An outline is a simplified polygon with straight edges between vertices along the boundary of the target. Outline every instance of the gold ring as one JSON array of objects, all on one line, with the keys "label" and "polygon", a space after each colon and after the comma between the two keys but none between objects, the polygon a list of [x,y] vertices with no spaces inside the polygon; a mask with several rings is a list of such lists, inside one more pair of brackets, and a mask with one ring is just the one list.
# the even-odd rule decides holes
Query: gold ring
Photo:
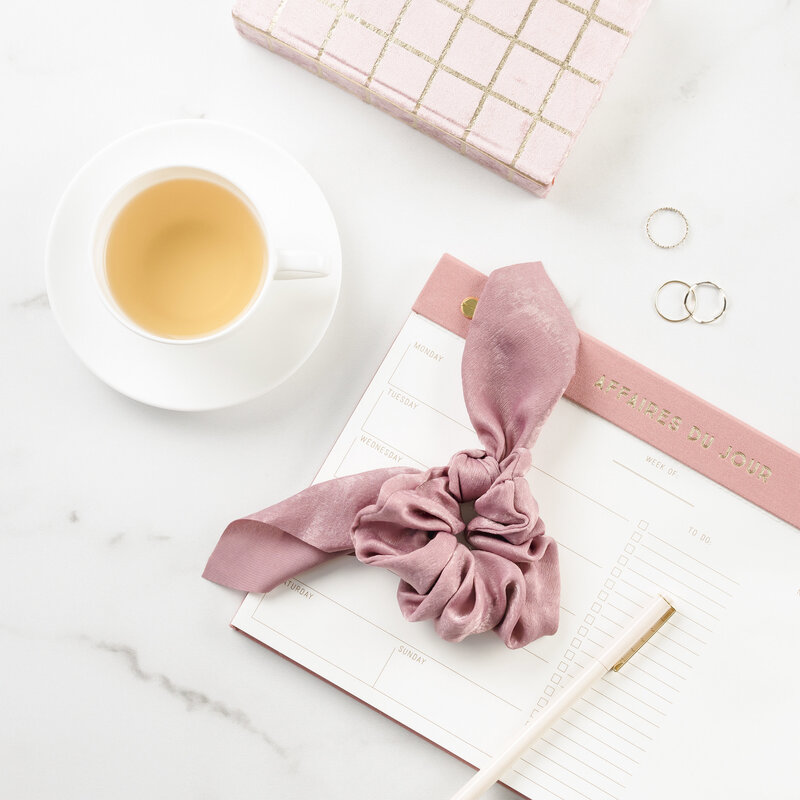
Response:
[{"label": "gold ring", "polygon": [[[727,308],[727,296],[723,289],[715,283],[710,281],[703,281],[694,284],[689,287],[684,297],[684,306],[691,317],[694,321],[700,324],[709,324],[719,319],[725,312]],[[697,309],[697,297],[695,290],[701,286],[710,286],[716,289],[722,298],[721,308],[716,315],[708,319],[699,319],[694,313]],[[692,306],[690,310],[688,303],[690,295],[692,298]]]},{"label": "gold ring", "polygon": [[[688,319],[692,316],[692,312],[687,308],[686,301],[690,293],[693,294],[692,287],[686,282],[679,280],[669,280],[660,286],[656,294],[654,304],[655,309],[661,318],[669,322],[675,323],[684,321]],[[659,300],[662,290],[672,284],[677,284],[686,287],[687,292],[684,298],[684,308],[687,313],[683,316],[678,318],[670,317],[664,314],[659,307]],[[696,304],[696,296],[695,298],[695,306]]]},{"label": "gold ring", "polygon": [[[689,225],[686,216],[679,210],[673,207],[661,207],[652,212],[648,218],[646,224],[646,233],[651,242],[660,248],[665,249],[670,249],[678,246],[687,238],[689,230]],[[652,219],[661,212],[669,212],[677,214],[682,220],[684,224],[684,231],[682,237],[677,241],[671,244],[665,244],[658,241],[653,237],[650,227]]]}]

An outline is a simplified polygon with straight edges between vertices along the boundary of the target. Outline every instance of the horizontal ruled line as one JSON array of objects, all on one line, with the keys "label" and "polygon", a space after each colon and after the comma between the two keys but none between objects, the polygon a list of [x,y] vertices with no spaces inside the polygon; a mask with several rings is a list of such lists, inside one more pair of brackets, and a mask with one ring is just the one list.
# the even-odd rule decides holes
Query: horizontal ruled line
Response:
[{"label": "horizontal ruled line", "polygon": [[624,709],[628,712],[640,718],[647,723],[659,728],[658,724],[649,719],[643,715],[630,709],[628,706],[613,698],[593,686],[591,690]]},{"label": "horizontal ruled line", "polygon": [[667,489],[658,483],[646,477],[635,470],[616,460],[612,459],[613,463],[637,476],[643,480],[682,502],[694,508],[694,504],[682,497]]},{"label": "horizontal ruled line", "polygon": [[[571,742],[597,758],[603,761],[623,773],[632,777],[633,773],[626,770],[619,766],[619,765],[587,747],[587,746],[568,736],[564,733],[552,727],[551,732],[555,733]],[[549,743],[552,744],[548,739],[543,739]],[[587,736],[591,734],[586,733]]]},{"label": "horizontal ruled line", "polygon": [[[540,757],[545,759],[584,782],[590,786],[612,796],[606,789],[594,783],[584,776],[565,766],[561,763],[543,753],[539,750],[532,748],[532,751]],[[609,778],[595,769],[597,773],[623,788],[624,784]],[[590,797],[581,792],[572,785],[565,783],[570,788],[585,797]],[[523,756],[522,760],[534,767],[538,766]],[[584,764],[583,766],[593,769],[591,766]],[[557,780],[552,774],[550,776]]]},{"label": "horizontal ruled line", "polygon": [[416,396],[411,392],[393,383],[392,384],[391,378],[387,383],[387,385],[402,393],[407,395],[418,402],[447,419],[463,428],[471,433],[475,433],[474,429],[453,418],[439,409],[432,406],[428,403]]},{"label": "horizontal ruled line", "polygon": [[662,629],[660,632],[662,636],[672,643],[679,647],[680,647],[698,658],[700,654],[676,639],[673,638],[666,633]]},{"label": "horizontal ruled line", "polygon": [[738,586],[740,585],[738,581],[736,581],[723,573],[709,566],[702,561],[684,551],[670,542],[649,531],[648,530],[647,534],[681,553],[688,558],[698,563]]},{"label": "horizontal ruled line", "polygon": [[665,702],[671,705],[673,701],[665,697],[655,690],[638,681],[629,675],[620,671],[617,675],[628,680],[643,689],[649,692]]},{"label": "horizontal ruled line", "polygon": [[625,694],[663,716],[667,716],[665,712],[646,702],[638,696],[631,693],[607,679],[607,675],[602,678],[607,684],[615,690]]},{"label": "horizontal ruled line", "polygon": [[637,734],[651,741],[653,737],[647,734],[603,708],[585,698],[582,698],[583,702],[589,705],[598,711],[604,714],[619,723],[629,728]]},{"label": "horizontal ruled line", "polygon": [[668,651],[660,647],[656,644],[650,640],[649,646],[661,652],[677,661],[681,664],[690,668],[691,670],[692,665],[685,661],[684,661]]},{"label": "horizontal ruled line", "polygon": [[[609,607],[613,608],[623,614],[629,618],[633,618],[632,614],[609,601],[606,603]],[[621,594],[618,591],[617,594]]]},{"label": "horizontal ruled line", "polygon": [[531,655],[537,658],[548,665],[550,662],[546,659],[540,655],[531,650],[527,646],[522,648],[526,652]]},{"label": "horizontal ruled line", "polygon": [[662,679],[636,664],[631,661],[627,662],[630,666],[630,667],[638,670],[646,675],[650,678],[658,682],[677,693],[679,692],[678,688],[670,684],[666,681]]},{"label": "horizontal ruled line", "polygon": [[611,734],[634,747],[644,753],[645,749],[631,741],[614,730],[583,713],[573,707],[569,710],[585,718],[594,724],[606,730]]},{"label": "horizontal ruled line", "polygon": [[[589,800],[596,800],[575,787],[575,786],[568,783],[549,772],[542,767],[536,764],[524,757],[520,759],[532,768],[537,770],[576,793]],[[615,796],[606,790],[592,783],[586,779],[559,764],[562,769],[575,775],[583,780],[588,784],[607,794],[611,799],[616,800]]]},{"label": "horizontal ruled line", "polygon": [[[651,578],[641,573],[629,566],[629,571],[641,577],[645,580],[651,583],[663,591],[689,605],[708,616],[719,623],[719,618],[710,612],[675,592],[674,589],[669,589]],[[695,623],[710,633],[711,629],[699,623]],[[643,594],[647,594],[644,590],[640,590]]]},{"label": "horizontal ruled line", "polygon": [[[670,619],[667,624],[671,627],[692,638],[704,645],[707,645],[707,642],[701,638],[679,626],[677,624],[674,619]],[[688,617],[684,618],[691,622]]]},{"label": "horizontal ruled line", "polygon": [[[565,749],[560,747],[547,739],[543,738],[539,741],[555,749],[576,761],[583,767],[590,769],[602,777],[618,785],[624,789],[626,785],[618,781],[582,759]],[[547,758],[547,756],[534,748],[534,751]],[[560,762],[553,762],[558,764]]]},{"label": "horizontal ruled line", "polygon": [[664,570],[656,566],[650,562],[637,555],[633,555],[632,558],[636,559],[644,564],[694,592],[701,597],[718,606],[724,610],[727,609],[725,605],[709,597],[692,586],[680,580],[671,573]]},{"label": "horizontal ruled line", "polygon": [[[631,604],[640,608],[645,608],[642,604],[634,600],[623,593],[617,589],[616,594],[631,603]],[[622,582],[628,583],[628,582],[621,578]],[[634,615],[628,614],[632,619],[633,616]],[[637,586],[632,588],[638,588]],[[622,613],[628,613],[627,611]],[[616,606],[613,607],[617,608]]]},{"label": "horizontal ruled line", "polygon": [[[560,721],[572,727],[611,750],[633,762],[637,766],[640,762],[630,755],[620,750],[609,744],[606,740],[600,739],[569,720],[562,718]],[[553,727],[553,730],[561,735],[565,735]]]},{"label": "horizontal ruled line", "polygon": [[669,672],[682,680],[686,680],[686,676],[685,676],[670,668],[666,666],[640,650],[636,653],[642,658],[646,659],[651,662],[655,664],[659,667]]},{"label": "horizontal ruled line", "polygon": [[610,513],[628,523],[631,520],[592,497],[582,492],[573,486],[547,472],[534,464],[532,465],[534,469],[569,489]]},{"label": "horizontal ruled line", "polygon": [[[619,578],[620,582],[624,583],[628,586],[636,590],[640,593],[646,597],[648,597],[648,592],[635,584],[631,583],[631,582],[624,578]],[[641,607],[644,607],[632,600],[630,601]]]},{"label": "horizontal ruled line", "polygon": [[644,548],[686,572],[711,586],[715,589],[729,597],[734,597],[731,593],[723,589],[714,583],[693,572],[677,562],[667,557],[657,550],[648,546],[648,545],[641,541],[638,545]]},{"label": "horizontal ruled line", "polygon": [[[593,629],[600,632],[608,637],[613,638],[613,634],[607,631],[596,623],[593,627]],[[613,623],[618,625],[620,623]],[[600,616],[605,616],[601,614]],[[613,622],[613,620],[609,620]]]},{"label": "horizontal ruled line", "polygon": [[602,565],[596,562],[587,556],[569,547],[563,543],[559,541],[558,547],[572,553],[598,568],[602,570]]},{"label": "horizontal ruled line", "polygon": [[566,800],[563,796],[558,794],[550,788],[545,786],[526,775],[518,769],[515,768],[513,771],[522,778],[546,791],[551,795],[555,797],[559,800]]},{"label": "horizontal ruled line", "polygon": [[394,697],[376,688],[374,690],[388,699],[418,716],[422,719],[440,729],[489,758],[490,754],[478,747],[473,743],[466,740],[446,728],[440,724],[422,714],[417,710],[401,702]]}]

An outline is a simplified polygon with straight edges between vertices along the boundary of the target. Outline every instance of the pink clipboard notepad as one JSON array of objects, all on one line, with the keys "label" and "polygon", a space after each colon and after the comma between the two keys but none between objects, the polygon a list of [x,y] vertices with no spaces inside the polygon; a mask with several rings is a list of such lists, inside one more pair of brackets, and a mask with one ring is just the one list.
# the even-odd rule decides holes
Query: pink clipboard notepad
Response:
[{"label": "pink clipboard notepad", "polygon": [[[503,782],[524,796],[560,800],[666,799],[692,790],[692,796],[784,796],[795,783],[792,749],[800,689],[794,675],[800,654],[797,628],[800,611],[800,456],[583,333],[576,375],[536,442],[530,479],[549,533],[558,541],[562,573],[561,623],[557,634],[511,652],[491,633],[454,645],[438,638],[429,624],[405,622],[396,606],[394,576],[343,556],[293,579],[267,595],[247,595],[231,625],[471,764],[482,765],[530,715],[545,707],[654,593],[666,594],[678,613],[620,672],[611,674],[570,710],[506,775]],[[316,481],[386,465],[430,466],[445,463],[456,450],[478,445],[461,395],[460,364],[468,321],[460,310],[465,297],[479,297],[487,276],[446,255],[437,265],[406,322],[318,474]],[[742,748],[741,730],[760,731],[747,739],[747,758],[728,770],[730,754]]]}]

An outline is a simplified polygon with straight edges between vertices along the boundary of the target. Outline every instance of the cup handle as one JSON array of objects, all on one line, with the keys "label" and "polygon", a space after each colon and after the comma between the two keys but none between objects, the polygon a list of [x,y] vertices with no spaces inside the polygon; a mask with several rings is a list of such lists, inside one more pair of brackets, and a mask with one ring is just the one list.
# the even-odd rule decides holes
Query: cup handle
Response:
[{"label": "cup handle", "polygon": [[322,254],[313,251],[303,250],[279,250],[277,254],[274,278],[278,280],[305,279],[329,276],[330,271]]}]

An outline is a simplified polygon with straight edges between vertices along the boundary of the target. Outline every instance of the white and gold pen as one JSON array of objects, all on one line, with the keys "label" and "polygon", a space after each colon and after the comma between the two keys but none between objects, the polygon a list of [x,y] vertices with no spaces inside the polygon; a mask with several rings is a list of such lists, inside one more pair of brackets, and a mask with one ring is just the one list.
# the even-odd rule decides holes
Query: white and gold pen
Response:
[{"label": "white and gold pen", "polygon": [[494,759],[481,768],[450,800],[475,800],[503,776],[532,744],[546,732],[588,689],[591,685],[611,670],[618,671],[669,618],[676,611],[663,597],[657,596],[605,650],[581,672],[543,712],[534,716]]}]

